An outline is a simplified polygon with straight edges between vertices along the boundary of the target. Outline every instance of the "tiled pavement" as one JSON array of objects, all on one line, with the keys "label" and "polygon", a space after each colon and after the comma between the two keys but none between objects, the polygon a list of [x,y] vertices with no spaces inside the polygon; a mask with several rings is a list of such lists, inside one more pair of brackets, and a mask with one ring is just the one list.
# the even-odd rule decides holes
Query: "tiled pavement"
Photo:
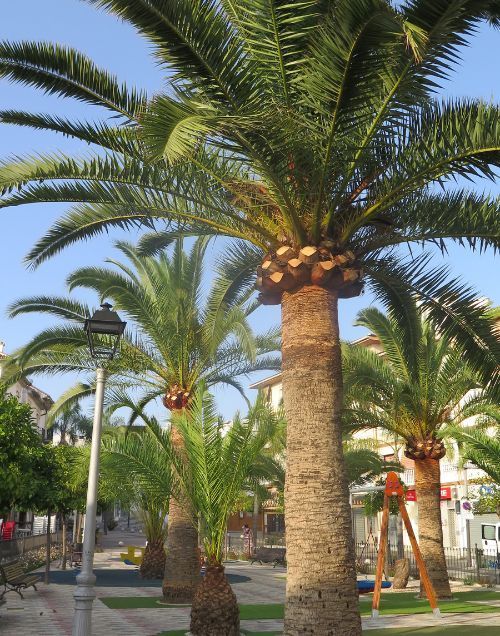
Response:
[{"label": "tiled pavement", "polygon": [[[74,603],[72,595],[75,586],[52,583],[48,586],[40,584],[37,592],[30,590],[26,592],[24,602],[13,592],[5,596],[7,603],[0,607],[0,636],[66,636],[71,634],[71,629]],[[98,598],[113,596],[160,596],[160,588],[148,587],[97,587],[93,611],[93,636],[154,636],[163,630],[188,629],[190,608],[129,609],[113,610],[106,607]],[[251,565],[244,563],[235,563],[227,565],[227,572],[245,578],[232,585],[240,603],[278,603],[284,600],[285,582],[282,572],[269,566]],[[435,619],[431,614],[406,616],[383,616],[378,619],[363,618],[364,630],[386,627],[418,627],[456,624],[476,626],[481,625],[498,625],[500,635],[500,614],[446,614],[442,619]],[[96,572],[99,577],[99,570],[129,568],[119,561],[119,549],[111,545],[104,554],[96,554]],[[241,627],[250,631],[281,631],[283,621],[275,620],[242,621]]]}]

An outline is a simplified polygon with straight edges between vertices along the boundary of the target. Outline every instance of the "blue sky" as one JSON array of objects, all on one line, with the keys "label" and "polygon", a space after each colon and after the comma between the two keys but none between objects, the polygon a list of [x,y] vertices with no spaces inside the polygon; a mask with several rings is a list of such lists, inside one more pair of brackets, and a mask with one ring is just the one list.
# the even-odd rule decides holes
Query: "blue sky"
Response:
[{"label": "blue sky", "polygon": [[[121,79],[154,93],[164,87],[168,79],[152,58],[146,43],[131,27],[79,0],[19,0],[3,3],[0,27],[0,39],[56,41],[79,49],[92,57],[95,62],[115,73]],[[33,244],[64,211],[65,206],[49,204],[24,206],[0,211],[0,340],[5,341],[8,352],[15,349],[49,323],[47,319],[29,316],[9,320],[6,315],[7,306],[18,297],[39,294],[63,294],[66,275],[81,265],[97,264],[113,253],[112,236],[105,236],[73,247],[33,271],[26,268],[22,259]],[[498,54],[500,50],[500,31],[494,31],[485,25],[464,52],[462,64],[443,88],[443,95],[450,97],[480,97],[486,100],[498,100],[500,96],[500,75],[498,71]],[[42,95],[37,91],[0,80],[0,109],[23,109],[38,112],[55,112],[70,117],[92,118],[100,115],[98,110],[75,102]],[[496,304],[500,304],[500,290],[497,259],[491,253],[473,254],[457,246],[451,246],[446,260],[454,274],[463,277]],[[6,125],[0,127],[0,157],[60,149],[70,151],[81,148],[81,143]],[[368,295],[341,303],[341,327],[344,339],[355,339],[365,333],[352,325],[357,312],[374,300]],[[225,416],[230,417],[236,408],[244,408],[241,398],[233,390],[217,391],[219,407]],[[72,378],[52,378],[38,377],[34,382],[55,398],[73,382]],[[268,307],[257,310],[253,322],[257,331],[279,323],[279,308]],[[477,184],[477,189],[498,192],[498,186],[488,181]],[[134,233],[115,235],[133,241]],[[438,253],[436,263],[444,261]]]}]

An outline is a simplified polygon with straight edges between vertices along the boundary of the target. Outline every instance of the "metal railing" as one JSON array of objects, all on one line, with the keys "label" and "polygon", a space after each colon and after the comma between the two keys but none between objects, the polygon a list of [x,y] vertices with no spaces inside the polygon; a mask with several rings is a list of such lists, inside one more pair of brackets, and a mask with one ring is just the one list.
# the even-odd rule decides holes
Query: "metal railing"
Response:
[{"label": "metal railing", "polygon": [[[494,555],[485,554],[476,544],[473,548],[444,548],[448,574],[451,579],[490,584],[500,584],[500,554]],[[378,545],[371,543],[356,543],[356,559],[358,574],[375,574],[378,551]],[[405,546],[401,553],[395,545],[389,543],[387,548],[386,569],[386,574],[392,576],[395,563],[398,558],[408,558],[410,565],[410,575],[415,578],[419,578],[418,570],[413,552],[409,546]]]},{"label": "metal railing", "polygon": [[[226,558],[238,556],[239,557],[248,557],[249,548],[243,537],[240,536],[234,533],[226,533],[225,547],[224,549]],[[285,547],[285,534],[266,534],[263,536],[259,533],[256,546],[254,546],[253,538],[250,551],[253,552],[258,547]]]},{"label": "metal railing", "polygon": [[[38,535],[23,536],[23,537],[0,541],[0,563],[7,561],[13,560],[27,552],[46,545],[47,538],[47,534],[36,534]],[[51,533],[51,543],[57,543],[61,541],[59,530]]]}]

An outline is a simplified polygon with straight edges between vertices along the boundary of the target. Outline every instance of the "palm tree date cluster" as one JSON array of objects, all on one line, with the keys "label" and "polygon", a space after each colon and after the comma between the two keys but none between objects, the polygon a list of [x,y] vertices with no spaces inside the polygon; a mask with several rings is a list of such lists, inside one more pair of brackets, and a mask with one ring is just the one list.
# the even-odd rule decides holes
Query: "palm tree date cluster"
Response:
[{"label": "palm tree date cluster", "polygon": [[175,383],[168,391],[163,398],[163,403],[166,408],[172,411],[182,409],[186,407],[189,401],[190,396],[190,392]]},{"label": "palm tree date cluster", "polygon": [[414,438],[408,441],[405,450],[405,456],[410,459],[417,460],[431,459],[438,460],[442,459],[446,454],[446,449],[443,441],[432,435],[427,438],[428,439],[420,440]]},{"label": "palm tree date cluster", "polygon": [[306,285],[316,285],[338,291],[339,298],[349,298],[357,296],[363,291],[363,273],[354,253],[349,250],[339,254],[333,254],[329,248],[324,246],[306,246],[300,249],[295,249],[288,245],[283,245],[274,252],[267,254],[258,269],[256,286],[260,293],[259,298],[262,303],[267,305],[280,304],[283,291],[295,291]]}]

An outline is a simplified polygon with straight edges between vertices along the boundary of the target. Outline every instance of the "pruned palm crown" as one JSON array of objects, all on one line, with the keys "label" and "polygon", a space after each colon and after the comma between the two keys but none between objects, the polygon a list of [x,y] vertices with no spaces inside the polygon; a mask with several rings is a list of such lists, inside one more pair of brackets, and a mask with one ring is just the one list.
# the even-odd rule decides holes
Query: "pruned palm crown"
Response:
[{"label": "pruned palm crown", "polygon": [[142,238],[140,249],[151,252],[162,248],[175,233],[227,236],[241,240],[240,246],[226,246],[228,268],[248,277],[259,265],[257,282],[263,302],[280,302],[283,293],[311,283],[328,287],[343,297],[359,294],[365,280],[377,286],[395,284],[437,295],[441,272],[423,273],[426,261],[401,262],[397,245],[430,240],[444,248],[444,239],[467,241],[473,248],[498,247],[498,199],[446,187],[455,176],[491,176],[500,162],[499,107],[474,100],[437,101],[432,92],[448,75],[462,45],[484,17],[496,24],[499,8],[496,0],[407,0],[393,5],[385,0],[305,0],[297,4],[275,0],[183,0],[175,3],[164,0],[88,0],[128,21],[149,40],[167,73],[168,91],[149,100],[145,92],[129,89],[77,51],[57,45],[30,43],[0,44],[0,74],[44,90],[106,108],[114,118],[94,123],[16,111],[2,112],[4,122],[61,132],[93,144],[94,153],[89,159],[45,154],[4,163],[0,173],[4,206],[40,201],[72,201],[75,206],[48,231],[27,256],[36,265],[72,242],[117,227],[144,226],[154,230]]}]

